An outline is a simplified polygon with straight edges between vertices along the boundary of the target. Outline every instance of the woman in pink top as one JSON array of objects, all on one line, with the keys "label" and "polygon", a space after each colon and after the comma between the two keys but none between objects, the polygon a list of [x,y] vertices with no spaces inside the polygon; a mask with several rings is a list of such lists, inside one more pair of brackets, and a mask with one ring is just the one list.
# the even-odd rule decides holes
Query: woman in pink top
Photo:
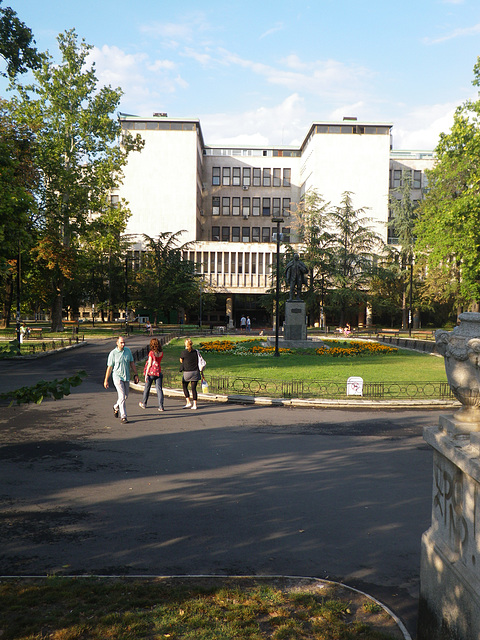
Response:
[{"label": "woman in pink top", "polygon": [[146,409],[151,386],[154,381],[155,383],[158,401],[158,411],[163,412],[164,410],[164,397],[162,385],[163,377],[161,370],[161,362],[163,355],[162,346],[157,338],[151,338],[149,345],[149,353],[148,358],[145,364],[144,374],[145,376],[145,383],[142,402],[139,402],[139,406],[143,409]]}]

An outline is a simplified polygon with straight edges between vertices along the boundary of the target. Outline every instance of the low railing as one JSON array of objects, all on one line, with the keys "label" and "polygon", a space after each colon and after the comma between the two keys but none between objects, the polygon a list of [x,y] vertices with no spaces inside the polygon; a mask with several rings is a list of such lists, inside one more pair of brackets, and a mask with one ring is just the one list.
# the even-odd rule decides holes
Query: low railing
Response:
[{"label": "low railing", "polygon": [[[207,375],[209,392],[224,395],[236,395],[259,396],[282,398],[304,398],[347,399],[347,386],[346,381],[306,381],[302,380],[284,381],[274,381],[257,378],[234,377]],[[447,382],[421,382],[417,383],[407,382],[364,382],[363,387],[363,397],[371,399],[455,399]],[[164,371],[163,385],[167,387],[181,388],[181,374],[172,372]],[[359,396],[348,396],[354,399]]]},{"label": "low railing", "polygon": [[68,338],[64,338],[40,342],[24,342],[21,346],[21,351],[22,355],[27,354],[34,354],[62,348],[84,341],[84,335]]}]

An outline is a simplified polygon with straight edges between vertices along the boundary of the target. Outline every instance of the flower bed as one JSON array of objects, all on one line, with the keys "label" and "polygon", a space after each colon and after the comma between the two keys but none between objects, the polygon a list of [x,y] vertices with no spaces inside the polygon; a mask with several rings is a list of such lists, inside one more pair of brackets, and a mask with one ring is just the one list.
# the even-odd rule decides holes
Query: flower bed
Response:
[{"label": "flower bed", "polygon": [[346,346],[322,347],[318,348],[315,350],[317,354],[321,356],[344,357],[352,357],[366,355],[395,354],[393,353],[399,353],[397,348],[374,342],[353,341],[352,339]]},{"label": "flower bed", "polygon": [[[316,354],[320,356],[339,357],[355,357],[367,355],[393,354],[398,352],[397,348],[374,342],[352,341],[346,343],[340,342],[341,346],[325,346],[315,349],[301,349],[279,348],[279,352],[285,355],[306,352],[310,353],[314,350]],[[239,356],[272,356],[275,352],[275,348],[262,346],[259,340],[253,339],[235,342],[230,340],[218,340],[200,343],[199,347],[201,351],[209,353],[228,353]]]}]

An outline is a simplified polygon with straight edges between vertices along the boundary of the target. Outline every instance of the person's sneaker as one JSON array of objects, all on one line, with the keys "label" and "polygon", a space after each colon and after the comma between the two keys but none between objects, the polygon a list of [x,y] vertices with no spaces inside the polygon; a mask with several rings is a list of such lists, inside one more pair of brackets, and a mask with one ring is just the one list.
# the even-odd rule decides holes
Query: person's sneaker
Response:
[{"label": "person's sneaker", "polygon": [[164,412],[164,408],[161,407],[159,408],[158,409],[159,412]]},{"label": "person's sneaker", "polygon": [[117,418],[119,417],[119,409],[114,406],[113,409],[114,417]]},{"label": "person's sneaker", "polygon": [[143,409],[146,409],[146,405],[142,402],[139,402],[139,407]]},{"label": "person's sneaker", "polygon": [[121,419],[121,423],[125,423],[124,424],[128,423],[128,419],[125,417]]}]

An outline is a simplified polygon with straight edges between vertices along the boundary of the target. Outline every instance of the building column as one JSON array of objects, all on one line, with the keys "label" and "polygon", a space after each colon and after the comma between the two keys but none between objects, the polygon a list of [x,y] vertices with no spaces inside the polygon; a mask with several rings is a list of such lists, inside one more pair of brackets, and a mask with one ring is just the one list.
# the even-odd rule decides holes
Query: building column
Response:
[{"label": "building column", "polygon": [[373,311],[372,307],[370,303],[367,303],[366,310],[366,325],[367,327],[371,327],[372,325],[372,321]]},{"label": "building column", "polygon": [[360,328],[364,327],[365,323],[365,313],[366,309],[364,304],[360,304],[358,308],[358,316],[357,323],[359,328]]}]

